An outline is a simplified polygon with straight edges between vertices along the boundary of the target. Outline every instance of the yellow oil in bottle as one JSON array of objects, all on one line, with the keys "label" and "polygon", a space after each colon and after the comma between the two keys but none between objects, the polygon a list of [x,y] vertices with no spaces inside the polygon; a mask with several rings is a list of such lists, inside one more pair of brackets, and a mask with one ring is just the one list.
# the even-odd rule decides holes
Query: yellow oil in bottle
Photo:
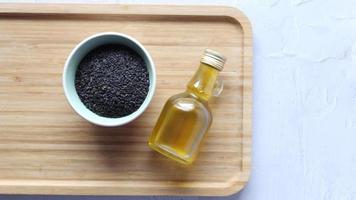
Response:
[{"label": "yellow oil in bottle", "polygon": [[199,149],[212,122],[212,115],[208,105],[208,101],[212,95],[214,90],[216,87],[218,73],[221,69],[226,59],[213,50],[207,50],[202,58],[199,68],[187,86],[187,90],[184,92],[170,97],[165,104],[151,135],[148,143],[151,148],[170,158],[184,164],[189,164],[194,161],[198,153]]}]

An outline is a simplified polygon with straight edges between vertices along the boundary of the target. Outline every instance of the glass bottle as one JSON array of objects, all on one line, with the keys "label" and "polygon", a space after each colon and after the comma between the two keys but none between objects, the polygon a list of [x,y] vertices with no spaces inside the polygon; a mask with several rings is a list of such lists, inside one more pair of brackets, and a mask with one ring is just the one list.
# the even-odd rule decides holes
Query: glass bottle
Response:
[{"label": "glass bottle", "polygon": [[202,142],[212,122],[212,115],[207,101],[213,96],[218,96],[222,90],[222,83],[218,78],[218,73],[222,70],[226,59],[219,53],[209,49],[206,49],[201,59],[199,68],[194,75],[188,84],[185,92],[170,97],[166,102],[150,137],[148,143],[151,148],[166,156],[184,164],[190,164],[195,160]]}]

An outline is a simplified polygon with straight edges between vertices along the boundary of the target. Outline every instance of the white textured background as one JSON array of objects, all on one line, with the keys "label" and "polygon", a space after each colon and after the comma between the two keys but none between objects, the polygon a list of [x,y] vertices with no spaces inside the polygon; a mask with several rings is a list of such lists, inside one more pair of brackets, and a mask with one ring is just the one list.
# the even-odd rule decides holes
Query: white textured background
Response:
[{"label": "white textured background", "polygon": [[[253,27],[254,35],[254,83],[253,156],[252,175],[249,183],[243,191],[230,197],[217,199],[258,200],[320,200],[347,200],[356,199],[356,0],[221,0],[209,0],[201,1],[175,0],[171,1],[155,0],[92,0],[88,1],[82,0],[71,1],[67,0],[28,0],[15,2],[80,3],[118,3],[201,4],[226,5],[239,8],[249,17]],[[103,200],[124,199],[141,200],[216,199],[214,198],[192,197],[188,198],[172,197],[77,197],[51,196],[0,196],[0,199],[18,199],[83,200]]]}]

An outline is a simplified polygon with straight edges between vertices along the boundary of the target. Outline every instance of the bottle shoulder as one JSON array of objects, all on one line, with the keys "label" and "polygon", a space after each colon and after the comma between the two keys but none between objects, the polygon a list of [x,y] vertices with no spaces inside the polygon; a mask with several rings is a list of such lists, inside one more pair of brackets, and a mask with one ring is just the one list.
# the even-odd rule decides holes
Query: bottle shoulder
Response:
[{"label": "bottle shoulder", "polygon": [[198,102],[199,102],[207,106],[208,106],[208,101],[204,100],[200,98],[196,95],[192,93],[188,92],[183,92],[172,96],[168,99],[173,100],[184,98],[190,98],[195,101]]},{"label": "bottle shoulder", "polygon": [[209,107],[207,102],[201,100],[195,96],[189,93],[185,92],[183,92],[175,95],[169,98],[168,102],[178,109],[187,112],[202,112],[206,113],[211,116],[211,111]]}]

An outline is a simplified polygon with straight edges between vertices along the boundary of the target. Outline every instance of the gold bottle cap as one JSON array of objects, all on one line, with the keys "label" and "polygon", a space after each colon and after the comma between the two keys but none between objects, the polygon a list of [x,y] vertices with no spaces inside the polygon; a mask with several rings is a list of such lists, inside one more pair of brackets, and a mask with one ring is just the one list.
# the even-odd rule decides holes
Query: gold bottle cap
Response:
[{"label": "gold bottle cap", "polygon": [[210,49],[206,49],[203,56],[202,55],[201,62],[209,65],[215,68],[220,71],[224,70],[223,69],[223,67],[226,61],[226,59],[223,55],[218,52],[214,51]]}]

